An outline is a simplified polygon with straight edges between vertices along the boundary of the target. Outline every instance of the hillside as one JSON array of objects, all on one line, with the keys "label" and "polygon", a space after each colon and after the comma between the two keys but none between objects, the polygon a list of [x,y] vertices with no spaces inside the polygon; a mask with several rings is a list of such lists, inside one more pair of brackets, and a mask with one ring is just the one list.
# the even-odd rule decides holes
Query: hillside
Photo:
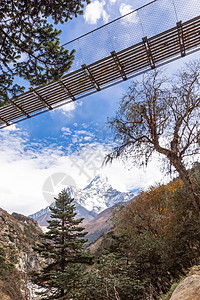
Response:
[{"label": "hillside", "polygon": [[34,253],[33,248],[39,240],[39,234],[42,232],[36,221],[33,220],[20,214],[14,213],[11,215],[4,210],[0,208],[0,299],[11,300],[18,300],[25,299],[23,295],[31,292],[27,288],[26,283],[27,273],[32,270],[38,270],[41,266],[41,260],[38,255]]},{"label": "hillside", "polygon": [[[140,194],[130,201],[123,202],[108,208],[89,220],[84,220],[83,226],[88,233],[88,248],[93,256],[93,261],[85,267],[83,276],[77,275],[82,278],[79,286],[73,288],[73,294],[79,296],[71,299],[80,300],[108,299],[133,300],[169,300],[173,293],[173,299],[178,300],[183,288],[187,294],[188,283],[194,282],[194,276],[184,281],[176,291],[170,289],[173,283],[177,284],[181,279],[188,275],[188,270],[195,265],[199,265],[200,249],[200,217],[189,200],[190,195],[181,180],[177,178],[166,185],[158,185]],[[33,252],[33,248],[39,240],[38,236],[41,230],[36,221],[28,217],[14,213],[10,215],[0,208],[0,299],[11,300],[31,300],[30,289],[27,289],[27,284],[32,287],[26,276],[29,271],[39,269],[44,262]],[[196,193],[200,194],[200,165],[196,165],[190,172]],[[198,298],[199,285],[194,283]],[[23,296],[29,293],[28,298]]]},{"label": "hillside", "polygon": [[[146,191],[141,193],[131,201],[115,210],[112,229],[105,232],[102,236],[88,247],[95,257],[94,264],[88,276],[87,283],[87,290],[83,299],[91,300],[100,296],[99,300],[103,300],[107,293],[111,299],[115,299],[117,293],[119,299],[144,300],[170,300],[167,294],[172,284],[178,282],[187,275],[189,269],[196,264],[199,265],[200,249],[200,218],[198,212],[194,208],[190,201],[190,195],[180,179],[176,179],[165,185],[159,185],[150,188]],[[195,300],[200,299],[199,289],[199,285],[194,281],[195,294],[188,285],[188,281],[190,283],[197,279],[193,277],[184,281],[184,295],[189,292],[187,299]],[[190,170],[190,173],[196,194],[200,195],[200,165],[196,163],[196,166]],[[179,296],[183,294],[182,285],[173,295],[173,300],[186,300],[186,298]],[[107,288],[107,292],[104,290],[105,284]]]},{"label": "hillside", "polygon": [[85,227],[85,231],[87,232],[86,239],[87,237],[88,241],[86,245],[88,245],[95,242],[101,235],[111,229],[113,225],[112,224],[111,217],[112,219],[112,211],[117,205],[114,206],[105,210],[96,216],[93,220],[89,221],[84,221],[82,225]]}]

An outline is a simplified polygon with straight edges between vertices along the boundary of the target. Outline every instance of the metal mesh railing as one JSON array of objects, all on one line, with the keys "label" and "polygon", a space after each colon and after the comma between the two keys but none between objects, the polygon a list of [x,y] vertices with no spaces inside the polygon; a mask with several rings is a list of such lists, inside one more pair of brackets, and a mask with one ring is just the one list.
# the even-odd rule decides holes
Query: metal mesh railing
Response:
[{"label": "metal mesh railing", "polygon": [[200,50],[200,5],[199,0],[154,0],[149,4],[99,28],[64,45],[70,50],[76,49],[75,60],[71,72],[62,77],[60,81],[37,87],[26,92],[11,100],[10,104],[0,109],[0,128],[13,124],[84,97],[145,72],[196,51]]},{"label": "metal mesh railing", "polygon": [[200,0],[155,0],[142,7],[95,30],[70,42],[63,45],[70,50],[75,49],[75,59],[71,71],[79,69],[84,64],[88,65],[109,55],[114,50],[117,52],[129,47],[140,42],[145,35],[149,38],[169,29],[175,26],[178,21],[184,22],[199,15],[200,15]]}]

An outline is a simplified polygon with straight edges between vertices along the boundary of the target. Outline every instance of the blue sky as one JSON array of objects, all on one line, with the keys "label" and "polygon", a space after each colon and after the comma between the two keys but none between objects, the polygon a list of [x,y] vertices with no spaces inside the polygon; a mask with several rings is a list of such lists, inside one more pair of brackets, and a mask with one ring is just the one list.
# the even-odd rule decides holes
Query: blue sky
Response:
[{"label": "blue sky", "polygon": [[[111,149],[113,145],[109,131],[105,125],[107,118],[113,116],[119,105],[120,99],[126,92],[131,80],[82,99],[75,103],[69,104],[55,110],[27,120],[0,131],[0,157],[1,169],[0,192],[0,207],[10,212],[14,211],[25,214],[30,214],[49,205],[43,196],[44,184],[46,180],[54,174],[61,173],[68,175],[73,179],[77,187],[84,188],[95,175],[102,173],[106,175],[114,187],[121,191],[134,190],[140,188],[144,189],[156,182],[164,182],[169,179],[160,170],[161,163],[158,156],[155,156],[147,169],[130,168],[130,162],[125,166],[122,162],[116,161],[111,165],[102,168],[102,162],[105,156]],[[62,26],[61,44],[62,44],[110,21],[148,2],[139,0],[134,1],[128,0],[94,0],[85,10],[84,15],[77,18]],[[166,68],[166,72],[173,73],[187,61],[199,57],[199,52],[170,64]],[[169,5],[170,0],[163,0],[159,2],[168,6],[160,6],[160,15],[157,20],[163,19],[163,24],[168,22],[168,14],[171,9]],[[193,8],[199,5],[197,0],[182,0],[183,8],[188,2]],[[54,185],[54,193],[59,192],[63,184]],[[157,25],[154,19],[153,27],[157,30]],[[148,20],[153,16],[146,14]],[[187,12],[193,15],[195,11]],[[127,33],[125,28],[123,34]],[[165,9],[169,6],[169,11]]]}]

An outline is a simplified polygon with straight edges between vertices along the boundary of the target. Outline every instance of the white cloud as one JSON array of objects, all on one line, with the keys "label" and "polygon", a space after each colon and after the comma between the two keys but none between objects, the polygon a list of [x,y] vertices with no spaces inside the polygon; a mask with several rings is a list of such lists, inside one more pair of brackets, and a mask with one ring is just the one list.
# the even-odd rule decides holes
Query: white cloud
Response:
[{"label": "white cloud", "polygon": [[111,4],[115,4],[117,0],[109,0]]},{"label": "white cloud", "polygon": [[[59,145],[52,145],[44,146],[40,140],[35,143],[30,143],[29,138],[26,133],[23,133],[19,131],[0,131],[0,161],[1,169],[0,192],[0,206],[10,212],[14,211],[25,214],[31,214],[50,204],[45,199],[43,193],[43,186],[46,180],[54,174],[63,173],[74,181],[76,186],[83,189],[95,176],[101,172],[107,175],[113,187],[121,191],[126,191],[138,188],[145,188],[156,181],[160,181],[163,177],[159,169],[158,160],[156,156],[145,172],[141,169],[134,168],[128,171],[120,161],[114,160],[112,165],[107,165],[102,168],[102,163],[106,154],[110,151],[109,146],[94,141],[87,144],[83,144],[80,150],[71,154],[64,153]],[[87,136],[82,135],[82,139],[89,141],[91,136],[86,132]],[[69,133],[70,129],[62,127],[62,133]],[[63,186],[55,186],[55,193],[59,192]],[[73,135],[72,138],[81,139],[80,135]]]},{"label": "white cloud", "polygon": [[[100,152],[95,149],[95,144],[91,147],[84,147],[81,152],[74,153],[73,156],[64,154],[64,153],[57,144],[56,148],[54,145],[43,146],[41,141],[34,143],[30,143],[28,136],[19,131],[15,132],[7,131],[0,131],[0,161],[1,169],[0,192],[0,207],[7,210],[10,212],[14,211],[25,214],[30,214],[35,212],[48,205],[43,196],[43,185],[46,179],[53,174],[58,173],[64,173],[73,178],[77,186],[83,188],[95,176],[101,165],[102,157],[100,156]],[[63,127],[62,132],[69,132],[69,130]],[[79,139],[80,137],[74,135],[74,138]],[[101,157],[101,161],[99,161],[99,157]]]},{"label": "white cloud", "polygon": [[45,148],[37,151],[33,149],[25,150],[27,142],[26,136],[19,134],[12,134],[8,132],[1,132],[0,139],[1,140],[0,147],[1,180],[0,181],[0,207],[9,211],[10,212],[15,211],[23,213],[30,213],[41,208],[41,205],[45,206],[46,204],[41,195],[42,184],[48,173],[48,168],[55,168],[59,161],[57,161],[61,154],[60,150],[57,150]]},{"label": "white cloud", "polygon": [[83,135],[87,134],[87,131],[83,130],[78,130],[74,132],[79,135]]},{"label": "white cloud", "polygon": [[[82,101],[80,101],[72,102],[74,101],[70,102],[59,107],[52,111],[51,110],[51,114],[54,114],[58,112],[58,111],[62,113],[63,114],[68,117],[68,118],[73,116],[73,114],[78,107],[82,106]],[[60,105],[62,103],[61,101]]]},{"label": "white cloud", "polygon": [[76,135],[85,135],[95,138],[95,134],[89,131],[83,130],[76,130],[74,131]]},{"label": "white cloud", "polygon": [[[104,171],[107,175],[112,186],[122,192],[125,192],[130,190],[141,189],[146,189],[151,186],[158,182],[165,183],[169,181],[169,177],[164,175],[166,174],[161,172],[161,168],[162,164],[161,163],[158,155],[154,155],[154,157],[151,161],[146,168],[133,167],[129,168],[125,167],[123,163],[118,160],[113,161],[112,165],[107,165]],[[131,162],[127,161],[126,165],[131,166]]]},{"label": "white cloud", "polygon": [[77,103],[73,102],[69,102],[71,103],[68,103],[62,106],[51,112],[52,113],[54,114],[55,112],[59,111],[68,117],[72,116],[72,112],[76,109],[77,105]]},{"label": "white cloud", "polygon": [[[121,20],[122,25],[127,25],[131,23],[137,24],[139,20],[137,14],[137,12],[134,12],[132,13],[127,16],[126,16],[122,19]],[[119,8],[119,9],[121,16],[123,16],[129,13],[134,10],[133,9],[132,6],[128,4],[122,3]]]},{"label": "white cloud", "polygon": [[82,139],[78,139],[80,138],[76,135],[73,135],[72,140],[73,144],[74,144],[81,140]]},{"label": "white cloud", "polygon": [[90,126],[86,123],[82,123],[82,127],[86,129],[87,128]]},{"label": "white cloud", "polygon": [[86,141],[91,141],[92,139],[92,137],[90,136],[85,136],[84,139]]},{"label": "white cloud", "polygon": [[61,107],[59,108],[65,112],[67,112],[75,110],[76,106],[76,103],[75,102],[71,102],[71,103],[64,105]]},{"label": "white cloud", "polygon": [[70,129],[65,127],[62,127],[61,130],[62,131],[64,135],[71,135],[72,133]]},{"label": "white cloud", "polygon": [[20,129],[18,128],[17,128],[15,124],[8,126],[2,129],[4,131],[17,131]]},{"label": "white cloud", "polygon": [[85,22],[89,24],[96,24],[98,20],[102,18],[105,24],[106,23],[107,23],[109,19],[109,15],[107,13],[104,8],[105,4],[105,1],[99,2],[101,1],[96,0],[87,5],[84,16]]},{"label": "white cloud", "polygon": [[122,16],[132,11],[133,10],[131,5],[123,3],[122,3],[119,8],[120,13]]}]

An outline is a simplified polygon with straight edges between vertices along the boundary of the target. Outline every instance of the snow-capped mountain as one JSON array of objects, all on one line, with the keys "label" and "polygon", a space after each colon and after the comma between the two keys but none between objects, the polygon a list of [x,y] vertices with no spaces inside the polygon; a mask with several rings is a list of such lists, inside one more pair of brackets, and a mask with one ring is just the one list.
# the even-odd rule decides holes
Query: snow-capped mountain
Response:
[{"label": "snow-capped mountain", "polygon": [[108,178],[102,175],[97,175],[84,189],[70,188],[69,187],[70,196],[74,198],[77,202],[78,203],[89,211],[92,211],[98,214],[104,210],[118,203],[119,202],[125,202],[132,199],[135,195],[133,193],[127,192],[129,193],[124,193],[120,192],[115,189],[113,189],[108,180]]},{"label": "snow-capped mountain", "polygon": [[[108,180],[108,178],[102,175],[97,175],[84,189],[80,189],[76,187],[68,187],[67,190],[70,197],[74,199],[76,207],[77,217],[82,217],[88,221],[94,218],[100,213],[106,209],[111,207],[120,202],[122,203],[132,199],[136,195],[130,192],[124,193],[112,188]],[[50,218],[51,213],[48,205],[45,209],[43,209],[36,213],[28,216],[38,221],[39,225],[46,225],[46,220]],[[51,206],[55,204],[52,202]]]},{"label": "snow-capped mountain", "polygon": [[[36,220],[40,226],[46,226],[48,225],[47,220],[50,220],[51,211],[49,207],[55,206],[53,202],[52,204],[41,210],[28,216],[35,220]],[[97,215],[95,212],[91,211],[89,211],[80,205],[75,201],[74,202],[74,203],[76,207],[76,213],[77,213],[76,217],[79,218],[83,218],[88,221],[89,221],[95,218]]]}]

